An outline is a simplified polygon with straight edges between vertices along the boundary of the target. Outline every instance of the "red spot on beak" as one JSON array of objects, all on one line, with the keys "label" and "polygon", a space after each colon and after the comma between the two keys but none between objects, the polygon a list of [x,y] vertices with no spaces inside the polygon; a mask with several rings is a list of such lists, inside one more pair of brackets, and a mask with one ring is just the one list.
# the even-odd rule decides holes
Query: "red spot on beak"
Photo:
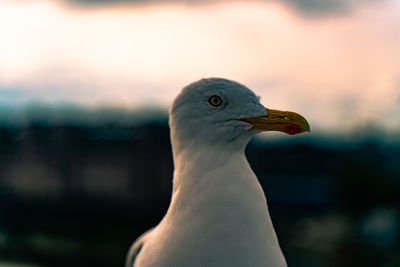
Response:
[{"label": "red spot on beak", "polygon": [[288,124],[290,125],[285,126],[284,132],[290,135],[293,135],[301,133],[301,129],[298,125],[292,124]]}]

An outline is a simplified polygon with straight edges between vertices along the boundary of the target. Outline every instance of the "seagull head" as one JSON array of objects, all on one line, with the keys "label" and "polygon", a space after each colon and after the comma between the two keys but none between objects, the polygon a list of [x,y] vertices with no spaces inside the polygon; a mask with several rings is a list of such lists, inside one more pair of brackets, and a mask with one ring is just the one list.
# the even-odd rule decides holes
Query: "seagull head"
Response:
[{"label": "seagull head", "polygon": [[262,131],[278,131],[293,135],[310,131],[309,125],[305,118],[294,112],[275,110],[266,108],[259,102],[259,98],[250,90],[245,86],[241,84],[230,80],[219,78],[211,78],[207,79],[203,79],[186,86],[176,98],[169,111],[172,145],[176,147],[192,147],[196,148],[200,144],[204,146],[227,149],[244,148],[252,136]]}]

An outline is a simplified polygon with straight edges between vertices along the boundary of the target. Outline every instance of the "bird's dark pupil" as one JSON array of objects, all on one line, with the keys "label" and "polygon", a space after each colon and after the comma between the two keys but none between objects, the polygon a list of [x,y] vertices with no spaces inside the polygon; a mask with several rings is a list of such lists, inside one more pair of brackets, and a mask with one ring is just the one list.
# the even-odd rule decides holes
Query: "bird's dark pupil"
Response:
[{"label": "bird's dark pupil", "polygon": [[216,95],[212,96],[211,96],[208,101],[209,101],[210,104],[214,106],[218,106],[222,104],[222,99],[218,96],[214,96]]}]

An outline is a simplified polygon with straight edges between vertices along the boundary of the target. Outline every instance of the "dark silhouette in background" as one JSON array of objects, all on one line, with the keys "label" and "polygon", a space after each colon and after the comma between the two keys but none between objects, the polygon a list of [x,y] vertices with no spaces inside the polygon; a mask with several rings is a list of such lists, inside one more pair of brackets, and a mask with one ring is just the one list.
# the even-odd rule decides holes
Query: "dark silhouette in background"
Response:
[{"label": "dark silhouette in background", "polygon": [[[124,125],[112,121],[90,125],[69,123],[53,125],[35,121],[23,126],[0,126],[0,262],[24,262],[47,266],[123,266],[125,255],[131,243],[138,235],[158,223],[165,213],[170,199],[172,175],[172,164],[168,125],[165,118],[157,118]],[[279,141],[256,139],[248,146],[246,154],[266,193],[273,221],[289,266],[400,266],[400,143],[385,144],[378,137],[344,143],[329,141],[311,135],[305,139],[287,144]]]}]

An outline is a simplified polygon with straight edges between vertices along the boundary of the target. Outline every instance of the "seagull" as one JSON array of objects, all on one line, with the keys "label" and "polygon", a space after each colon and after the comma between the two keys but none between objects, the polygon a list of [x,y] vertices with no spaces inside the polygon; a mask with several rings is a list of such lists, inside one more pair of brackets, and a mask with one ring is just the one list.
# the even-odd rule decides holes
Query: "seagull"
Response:
[{"label": "seagull", "polygon": [[234,81],[220,78],[210,78],[197,81],[185,87],[174,101],[169,111],[169,121],[174,167],[172,196],[170,205],[165,216],[158,225],[141,235],[131,246],[126,259],[126,267],[258,267],[273,267],[288,266],[280,247],[269,213],[265,195],[243,152],[247,144],[254,135],[262,131],[278,131],[293,135],[310,131],[309,125],[305,118],[297,113],[270,109],[261,105],[257,96],[245,86]]}]

